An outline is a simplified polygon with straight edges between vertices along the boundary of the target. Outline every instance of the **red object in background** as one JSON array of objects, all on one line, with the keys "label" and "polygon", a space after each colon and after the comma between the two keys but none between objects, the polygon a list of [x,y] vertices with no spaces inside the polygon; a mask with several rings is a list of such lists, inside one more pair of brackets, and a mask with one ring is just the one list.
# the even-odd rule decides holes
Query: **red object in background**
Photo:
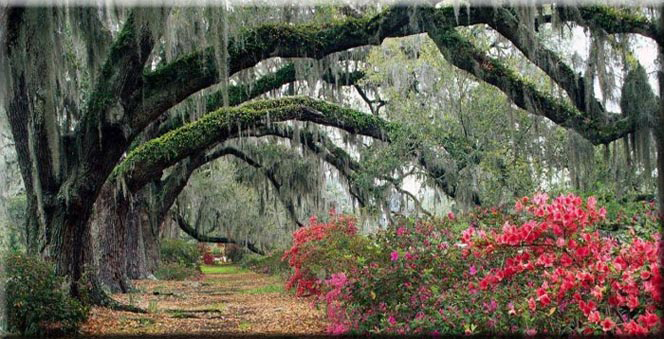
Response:
[{"label": "red object in background", "polygon": [[205,252],[203,256],[203,262],[207,265],[213,265],[214,263],[214,256],[209,252]]}]

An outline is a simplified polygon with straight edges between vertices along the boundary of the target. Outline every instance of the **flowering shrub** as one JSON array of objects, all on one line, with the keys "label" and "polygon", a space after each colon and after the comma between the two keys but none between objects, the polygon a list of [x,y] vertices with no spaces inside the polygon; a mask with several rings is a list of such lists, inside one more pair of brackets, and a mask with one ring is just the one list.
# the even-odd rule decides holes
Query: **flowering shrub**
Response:
[{"label": "flowering shrub", "polygon": [[348,254],[357,248],[356,244],[350,243],[350,239],[361,239],[355,236],[357,232],[354,218],[343,215],[337,215],[333,210],[330,214],[331,221],[327,223],[320,223],[315,217],[311,217],[308,227],[301,228],[293,233],[293,246],[283,254],[282,260],[288,260],[288,264],[294,269],[294,274],[287,280],[286,289],[296,288],[296,295],[301,296],[320,293],[321,278],[325,278],[329,274],[343,270],[356,259]]},{"label": "flowering shrub", "polygon": [[[505,222],[500,230],[485,231],[472,227],[463,232],[461,241],[469,247],[463,250],[463,256],[477,272],[467,285],[471,295],[477,293],[479,299],[493,295],[504,295],[513,303],[500,306],[505,316],[517,318],[529,329],[555,333],[577,331],[587,334],[600,334],[606,332],[631,335],[651,333],[660,329],[659,317],[655,312],[662,299],[661,293],[662,281],[658,264],[658,235],[654,234],[651,239],[645,240],[633,234],[629,241],[621,242],[608,235],[601,235],[595,227],[605,218],[606,209],[596,207],[596,201],[592,196],[584,203],[581,198],[573,195],[559,196],[551,201],[546,194],[536,194],[532,199],[524,198],[516,203],[515,210],[522,218],[521,223]],[[499,325],[486,322],[486,329]]]},{"label": "flowering shrub", "polygon": [[202,256],[204,264],[207,265],[214,265],[215,263],[214,259],[215,259],[214,255],[211,252],[207,251],[205,252],[204,252],[203,256]]},{"label": "flowering shrub", "polygon": [[[606,211],[591,197],[586,200],[573,195],[560,196],[552,200],[544,193],[518,200],[513,210],[485,209],[462,216],[449,215],[443,219],[431,221],[403,220],[397,227],[366,237],[347,233],[348,243],[355,238],[364,238],[362,250],[349,262],[342,256],[337,258],[343,264],[331,265],[326,276],[309,275],[301,270],[311,264],[293,259],[292,267],[300,263],[300,279],[306,278],[314,287],[308,293],[316,293],[327,308],[331,334],[346,332],[412,334],[504,333],[599,334],[608,333],[629,335],[655,333],[661,329],[662,280],[658,264],[658,233],[643,237],[631,227],[619,238],[600,230],[616,222],[606,220]],[[326,237],[326,231],[307,231],[303,228],[293,247],[298,254],[304,243],[320,245]],[[348,255],[342,249],[333,253]],[[334,259],[327,257],[326,264]]]}]

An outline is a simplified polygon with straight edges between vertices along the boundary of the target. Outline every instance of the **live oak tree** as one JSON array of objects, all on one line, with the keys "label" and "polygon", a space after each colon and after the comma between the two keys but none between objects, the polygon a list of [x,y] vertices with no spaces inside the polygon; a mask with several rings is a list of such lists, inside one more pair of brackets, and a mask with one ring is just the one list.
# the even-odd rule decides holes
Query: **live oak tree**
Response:
[{"label": "live oak tree", "polygon": [[[105,29],[97,12],[89,9],[37,8],[3,8],[2,55],[0,59],[4,81],[2,99],[10,123],[27,197],[27,221],[28,249],[56,260],[58,273],[69,276],[73,296],[80,296],[80,281],[89,265],[94,264],[89,221],[96,201],[109,179],[134,194],[172,166],[184,166],[228,139],[254,134],[283,121],[299,120],[334,127],[385,142],[403,139],[419,165],[435,170],[437,152],[419,149],[420,142],[405,128],[384,119],[311,98],[297,97],[259,100],[232,107],[229,78],[273,57],[322,59],[331,54],[363,46],[380,44],[384,39],[426,33],[449,63],[502,91],[516,106],[575,132],[595,145],[605,145],[639,132],[634,116],[609,113],[594,94],[594,74],[580,75],[537,39],[536,30],[547,23],[569,22],[589,28],[594,35],[637,34],[654,40],[662,52],[661,11],[652,16],[657,22],[637,11],[600,7],[574,7],[544,6],[520,8],[500,7],[441,8],[423,7],[395,7],[363,15],[354,14],[328,23],[292,24],[264,23],[230,35],[227,28],[232,16],[224,10],[212,11],[207,23],[216,33],[208,46],[181,55],[176,52],[193,46],[176,46],[160,57],[170,9],[131,9],[121,16],[121,29],[116,34]],[[469,40],[457,27],[485,24],[518,49],[561,90],[561,95],[548,94]],[[163,114],[189,96],[218,83],[222,83],[221,107],[186,125],[162,128],[170,131],[153,138],[156,123],[169,119]],[[660,207],[664,196],[664,134],[664,128],[655,128]],[[93,300],[99,303],[107,302],[92,273]],[[439,145],[452,154],[461,151],[442,136]],[[659,112],[653,121],[661,127],[664,107],[661,100]],[[664,73],[659,72],[660,90],[664,81]],[[146,141],[132,149],[142,135]],[[128,229],[137,230],[136,224],[127,224]],[[204,29],[196,26],[188,33]],[[57,32],[67,32],[64,40]]]}]

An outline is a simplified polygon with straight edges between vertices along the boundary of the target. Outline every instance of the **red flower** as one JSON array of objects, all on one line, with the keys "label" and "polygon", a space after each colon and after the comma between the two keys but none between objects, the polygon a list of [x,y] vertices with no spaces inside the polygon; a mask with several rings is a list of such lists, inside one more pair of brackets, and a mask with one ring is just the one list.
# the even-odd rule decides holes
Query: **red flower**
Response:
[{"label": "red flower", "polygon": [[644,271],[646,270],[642,271],[640,275],[642,280],[647,280],[651,275],[649,271]]},{"label": "red flower", "polygon": [[614,322],[608,317],[601,321],[602,330],[605,332],[609,331],[615,327],[615,322]]},{"label": "red flower", "polygon": [[598,311],[591,311],[588,317],[588,321],[589,321],[592,323],[599,323],[601,319]]},{"label": "red flower", "polygon": [[660,321],[659,317],[655,314],[654,313],[646,312],[646,314],[645,315],[641,315],[638,319],[640,323],[644,326],[649,329],[651,329],[657,325]]},{"label": "red flower", "polygon": [[639,306],[639,302],[638,298],[634,295],[630,295],[627,299],[627,305],[630,309],[631,312]]}]

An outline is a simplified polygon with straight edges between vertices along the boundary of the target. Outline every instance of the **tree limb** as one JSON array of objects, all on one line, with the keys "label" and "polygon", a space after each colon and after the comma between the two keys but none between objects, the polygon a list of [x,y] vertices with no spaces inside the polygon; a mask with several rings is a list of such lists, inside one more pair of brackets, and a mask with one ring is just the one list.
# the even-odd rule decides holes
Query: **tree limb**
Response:
[{"label": "tree limb", "polygon": [[143,144],[130,153],[122,163],[115,168],[114,175],[122,175],[129,189],[134,192],[148,179],[160,174],[162,170],[199,151],[232,137],[241,135],[243,131],[268,125],[274,122],[293,120],[309,121],[319,124],[341,128],[351,133],[364,135],[383,140],[387,140],[395,125],[380,118],[324,102],[304,97],[295,97],[252,102],[236,107],[224,108],[207,115],[200,119]]},{"label": "tree limb", "polygon": [[195,229],[189,225],[189,224],[185,219],[180,213],[174,213],[174,217],[180,228],[186,233],[195,239],[201,242],[224,243],[237,244],[241,246],[245,246],[251,251],[260,255],[264,255],[263,251],[257,248],[250,242],[240,241],[236,241],[232,239],[224,237],[214,237],[201,234]]},{"label": "tree limb", "polygon": [[[413,25],[411,19],[415,17],[436,17],[438,21],[450,27],[456,26],[460,22],[466,25],[477,23],[470,10],[457,13],[450,6],[439,9],[428,7],[414,9],[396,6],[370,18],[350,18],[340,23],[323,25],[309,25],[268,24],[252,29],[236,40],[230,40],[227,49],[229,58],[228,74],[232,75],[241,70],[254,66],[261,61],[273,57],[306,57],[319,59],[332,53],[367,45],[379,45],[385,38],[405,36],[424,32],[421,25]],[[150,121],[171,107],[192,94],[219,81],[218,72],[213,49],[210,47],[185,56],[144,75],[144,85],[131,95],[132,109],[137,118],[135,125],[142,125],[144,121]]]},{"label": "tree limb", "polygon": [[544,116],[560,126],[574,130],[594,144],[604,144],[623,137],[632,131],[634,127],[632,120],[617,117],[606,122],[599,118],[594,119],[560,100],[540,92],[534,85],[527,82],[503,65],[496,59],[490,57],[476,48],[472,43],[465,39],[454,30],[440,30],[432,27],[429,34],[447,60],[459,68],[471,73],[481,80],[495,86],[505,93],[515,105],[531,113]]}]

